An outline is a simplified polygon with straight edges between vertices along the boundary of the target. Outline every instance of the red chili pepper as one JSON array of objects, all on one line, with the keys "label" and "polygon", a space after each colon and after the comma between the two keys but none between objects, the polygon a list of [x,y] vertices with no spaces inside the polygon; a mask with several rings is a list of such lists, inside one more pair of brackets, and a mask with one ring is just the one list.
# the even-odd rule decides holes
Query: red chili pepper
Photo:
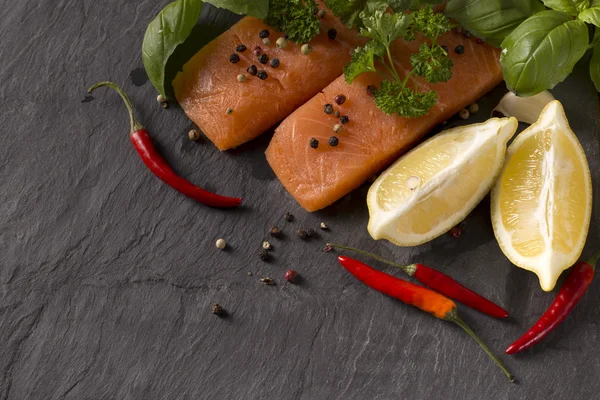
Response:
[{"label": "red chili pepper", "polygon": [[410,276],[414,276],[418,281],[444,295],[460,302],[472,308],[490,316],[498,318],[507,318],[509,314],[507,311],[484,297],[465,287],[450,277],[440,272],[422,264],[401,265],[385,259],[374,254],[350,247],[336,244],[327,244],[332,247],[353,251],[367,256],[400,269]]},{"label": "red chili pepper", "polygon": [[456,305],[453,301],[438,293],[428,289],[411,283],[377,270],[357,260],[343,256],[337,257],[342,266],[369,287],[405,303],[416,307],[435,316],[440,319],[454,323],[459,326],[470,336],[476,341],[488,355],[503,371],[512,383],[514,378],[498,358],[493,353],[489,348],[472,330],[462,319],[459,315]]},{"label": "red chili pepper", "polygon": [[533,326],[524,335],[509,346],[506,350],[506,354],[513,354],[524,350],[535,345],[545,337],[561,323],[573,309],[585,293],[592,281],[594,276],[596,264],[600,255],[600,251],[586,262],[578,262],[572,269],[553,302],[547,310]]},{"label": "red chili pepper", "polygon": [[125,92],[116,84],[112,82],[101,82],[91,87],[88,92],[92,93],[97,88],[105,86],[114,89],[122,98],[128,110],[130,119],[131,126],[130,139],[143,162],[155,175],[170,186],[186,196],[208,206],[223,208],[230,208],[241,204],[242,198],[235,198],[218,195],[201,188],[178,176],[157,151],[147,131],[134,117],[131,101]]}]

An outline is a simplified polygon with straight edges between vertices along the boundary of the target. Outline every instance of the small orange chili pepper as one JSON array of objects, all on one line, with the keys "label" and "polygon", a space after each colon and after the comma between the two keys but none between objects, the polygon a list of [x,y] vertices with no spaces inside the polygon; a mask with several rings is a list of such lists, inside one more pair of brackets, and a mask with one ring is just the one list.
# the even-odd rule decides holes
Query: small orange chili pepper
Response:
[{"label": "small orange chili pepper", "polygon": [[338,260],[343,267],[368,286],[389,296],[416,307],[435,316],[440,319],[454,323],[459,326],[477,342],[488,355],[504,372],[511,382],[515,380],[513,376],[489,348],[459,316],[456,305],[453,301],[442,295],[429,289],[414,284],[377,270],[357,260],[343,256],[339,256]]}]

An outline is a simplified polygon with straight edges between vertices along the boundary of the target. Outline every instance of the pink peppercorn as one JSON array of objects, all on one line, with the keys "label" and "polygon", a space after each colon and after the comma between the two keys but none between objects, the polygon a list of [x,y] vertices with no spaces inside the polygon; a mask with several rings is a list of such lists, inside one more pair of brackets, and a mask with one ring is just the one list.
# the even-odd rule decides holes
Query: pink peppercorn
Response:
[{"label": "pink peppercorn", "polygon": [[297,276],[297,272],[294,270],[289,270],[285,273],[284,277],[288,282],[293,283],[295,280]]}]

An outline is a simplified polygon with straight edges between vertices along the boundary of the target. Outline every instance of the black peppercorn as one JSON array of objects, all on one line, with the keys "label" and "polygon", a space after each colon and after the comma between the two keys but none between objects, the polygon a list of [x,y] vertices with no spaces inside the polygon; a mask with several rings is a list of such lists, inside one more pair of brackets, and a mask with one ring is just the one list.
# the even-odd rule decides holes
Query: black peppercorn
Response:
[{"label": "black peppercorn", "polygon": [[259,62],[262,64],[268,64],[266,63],[270,60],[269,59],[268,55],[264,54],[262,54],[259,58]]},{"label": "black peppercorn", "polygon": [[240,52],[241,53],[246,51],[247,49],[247,47],[243,44],[241,44],[237,46],[235,50],[236,52]]},{"label": "black peppercorn", "polygon": [[345,115],[340,118],[340,122],[343,124],[347,124],[349,121],[349,117],[346,115]]},{"label": "black peppercorn", "polygon": [[462,33],[463,37],[468,38],[470,38],[472,36],[470,32],[471,31],[465,30]]},{"label": "black peppercorn", "polygon": [[334,40],[336,39],[337,35],[337,30],[332,28],[328,30],[328,35],[329,39]]},{"label": "black peppercorn", "polygon": [[261,79],[262,80],[263,80],[267,79],[268,75],[265,71],[262,70],[258,72],[257,77]]},{"label": "black peppercorn", "polygon": [[247,68],[247,71],[250,75],[255,76],[257,75],[258,71],[257,67],[255,65],[251,65],[251,66]]},{"label": "black peppercorn", "polygon": [[298,229],[296,233],[297,237],[298,237],[303,240],[308,238],[308,235],[306,231],[302,229]]},{"label": "black peppercorn", "polygon": [[253,51],[253,54],[258,57],[262,54],[262,48],[260,46],[256,46]]},{"label": "black peppercorn", "polygon": [[240,57],[236,54],[231,54],[229,58],[229,61],[234,64],[238,63],[240,61]]},{"label": "black peppercorn", "polygon": [[262,30],[261,32],[260,30],[259,37],[262,39],[269,37],[270,33],[268,30]]},{"label": "black peppercorn", "polygon": [[275,226],[271,228],[270,233],[271,236],[277,238],[281,237],[281,231],[277,226],[276,228]]},{"label": "black peppercorn", "polygon": [[265,249],[263,249],[259,254],[259,256],[260,260],[264,261],[268,261],[268,260],[270,257],[269,251]]},{"label": "black peppercorn", "polygon": [[460,45],[458,45],[457,47],[456,45],[455,52],[458,54],[463,54],[465,50],[464,46]]},{"label": "black peppercorn", "polygon": [[319,145],[319,141],[317,139],[313,138],[311,138],[310,143],[310,147],[314,149],[317,149]]},{"label": "black peppercorn", "polygon": [[332,105],[330,104],[325,104],[324,107],[324,111],[325,113],[330,115],[331,114],[334,112],[334,109]]},{"label": "black peppercorn", "polygon": [[294,215],[289,212],[286,212],[284,216],[285,221],[290,222],[292,222],[294,219]]},{"label": "black peppercorn", "polygon": [[278,68],[280,66],[280,62],[279,59],[275,58],[272,58],[270,62],[270,66],[273,68]]},{"label": "black peppercorn", "polygon": [[329,145],[333,147],[337,146],[339,143],[339,139],[335,136],[331,136],[329,140]]},{"label": "black peppercorn", "polygon": [[218,304],[213,304],[212,309],[212,313],[218,316],[222,316],[224,313],[224,311],[222,307]]},{"label": "black peppercorn", "polygon": [[341,105],[345,103],[346,99],[347,98],[343,95],[337,95],[334,100],[336,104]]},{"label": "black peppercorn", "polygon": [[314,229],[311,228],[306,231],[307,236],[310,237],[314,236],[316,233]]},{"label": "black peppercorn", "polygon": [[367,94],[370,96],[374,96],[375,92],[377,91],[377,87],[374,85],[369,85],[366,90],[367,90]]}]

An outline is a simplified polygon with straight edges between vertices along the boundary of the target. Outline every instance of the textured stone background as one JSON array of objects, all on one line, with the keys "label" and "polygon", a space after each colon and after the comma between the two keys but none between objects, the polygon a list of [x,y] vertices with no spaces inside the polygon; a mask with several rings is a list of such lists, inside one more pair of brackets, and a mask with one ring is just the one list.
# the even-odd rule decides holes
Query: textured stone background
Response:
[{"label": "textured stone background", "polygon": [[[87,0],[1,1],[0,87],[2,144],[0,154],[0,399],[399,399],[592,399],[600,393],[599,284],[596,280],[579,306],[558,330],[536,348],[516,357],[502,357],[521,382],[512,386],[471,339],[459,329],[370,290],[341,270],[333,255],[318,251],[327,239],[364,247],[401,261],[423,261],[440,269],[508,308],[515,319],[499,322],[461,307],[466,320],[499,353],[546,309],[554,295],[541,292],[533,275],[509,265],[493,239],[487,200],[468,218],[463,236],[456,240],[447,235],[426,245],[409,250],[371,241],[366,232],[365,186],[316,215],[303,212],[275,180],[263,156],[269,134],[233,152],[220,153],[207,141],[192,144],[185,136],[191,125],[179,108],[159,109],[152,86],[134,71],[141,67],[140,48],[146,24],[168,1]],[[149,128],[167,159],[188,179],[225,194],[245,196],[245,208],[226,212],[209,209],[184,198],[155,179],[144,168],[128,142],[126,113],[116,94],[105,90],[83,103],[88,85],[108,78],[123,84],[133,98],[138,117]],[[565,107],[590,161],[596,193],[600,179],[598,100],[583,64],[574,76],[554,91]],[[282,226],[287,237],[275,242],[274,261],[265,265],[256,256],[266,232],[273,223]],[[292,236],[297,227],[315,227],[324,219],[332,230],[307,243]],[[600,204],[597,199],[585,257],[599,247]],[[298,270],[303,279],[299,285],[288,285],[281,277],[289,266]],[[206,9],[205,19],[226,27],[230,17]],[[222,320],[209,312],[212,302],[221,303],[230,315]],[[227,252],[216,251],[213,241],[222,236],[231,244]],[[481,102],[486,111],[504,91],[500,88]],[[278,285],[269,288],[257,281],[262,276],[273,276]],[[298,219],[290,225],[281,220],[284,212],[292,211]]]}]

